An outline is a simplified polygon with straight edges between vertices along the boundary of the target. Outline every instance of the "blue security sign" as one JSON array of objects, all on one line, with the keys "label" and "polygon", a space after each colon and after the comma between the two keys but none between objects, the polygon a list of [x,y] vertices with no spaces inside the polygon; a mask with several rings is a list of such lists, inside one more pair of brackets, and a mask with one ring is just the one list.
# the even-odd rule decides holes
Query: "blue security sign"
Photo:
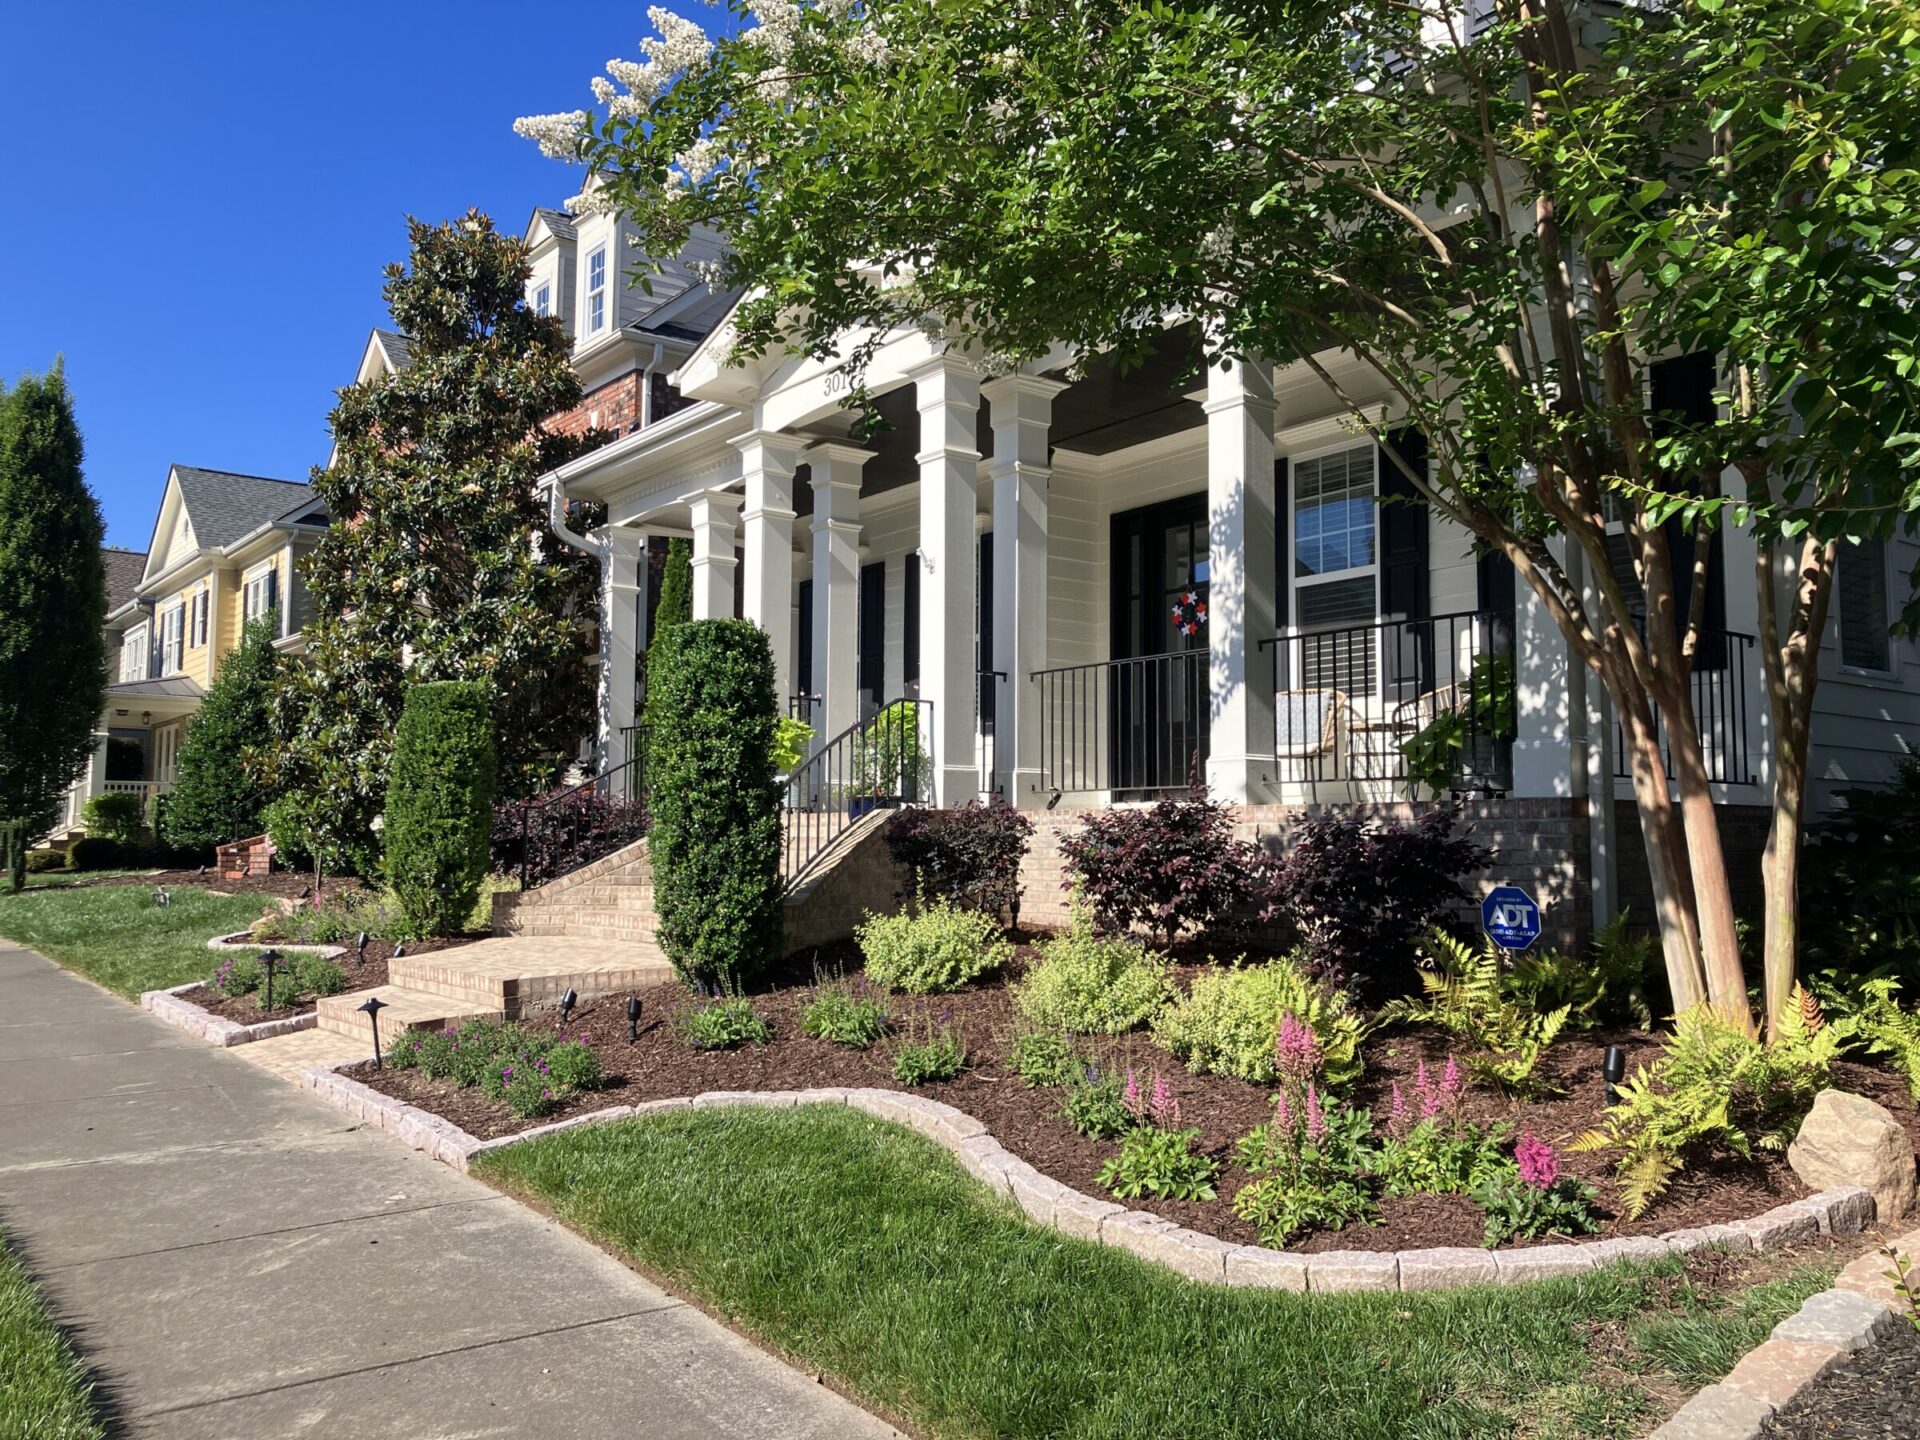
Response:
[{"label": "blue security sign", "polygon": [[1514,886],[1498,886],[1483,899],[1481,910],[1483,929],[1493,943],[1504,949],[1517,951],[1524,950],[1536,943],[1542,933],[1540,905],[1526,891]]}]

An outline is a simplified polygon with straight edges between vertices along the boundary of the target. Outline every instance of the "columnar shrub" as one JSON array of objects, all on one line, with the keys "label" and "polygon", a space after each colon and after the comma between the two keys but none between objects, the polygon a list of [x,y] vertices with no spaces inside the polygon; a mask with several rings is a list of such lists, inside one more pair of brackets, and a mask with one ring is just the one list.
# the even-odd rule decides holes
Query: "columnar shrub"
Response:
[{"label": "columnar shrub", "polygon": [[478,682],[438,682],[414,686],[407,694],[397,732],[385,814],[386,865],[389,884],[410,925],[424,934],[446,934],[462,927],[475,906],[488,866],[495,770],[494,735],[489,689]]},{"label": "columnar shrub", "polygon": [[766,633],[747,621],[703,620],[677,625],[658,638],[649,704],[673,719],[648,729],[648,771],[651,805],[650,855],[661,946],[681,976],[696,983],[745,980],[772,963],[781,954],[780,812],[772,759],[776,709],[773,657]]},{"label": "columnar shrub", "polygon": [[976,800],[954,809],[909,808],[890,820],[885,836],[891,858],[911,874],[916,892],[996,914],[1004,911],[1017,918],[1020,898],[1019,869],[1034,829],[1032,819],[998,797],[985,805]]},{"label": "columnar shrub", "polygon": [[1077,832],[1063,837],[1059,844],[1081,892],[1106,928],[1121,930],[1145,925],[1170,947],[1180,935],[1247,921],[1260,907],[1272,861],[1259,847],[1233,838],[1229,807],[1209,799],[1198,786],[1184,797],[1166,797],[1146,809],[1122,808],[1089,811]]},{"label": "columnar shrub", "polygon": [[273,743],[270,701],[280,657],[274,645],[278,619],[272,612],[247,624],[239,646],[224,658],[201,708],[188,727],[178,758],[178,775],[157,828],[166,844],[183,849],[202,849],[261,833],[268,793],[255,766],[257,755]]}]

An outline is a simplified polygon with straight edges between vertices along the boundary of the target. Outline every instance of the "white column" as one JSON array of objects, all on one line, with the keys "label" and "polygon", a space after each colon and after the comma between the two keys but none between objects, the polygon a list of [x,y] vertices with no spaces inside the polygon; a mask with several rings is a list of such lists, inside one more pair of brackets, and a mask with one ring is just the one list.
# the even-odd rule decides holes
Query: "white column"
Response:
[{"label": "white column", "polygon": [[636,695],[642,619],[645,613],[646,537],[640,530],[620,526],[606,526],[594,536],[603,543],[601,567],[598,732],[596,737],[602,772],[615,769],[630,760],[627,731],[636,724]]},{"label": "white column", "polygon": [[994,452],[989,465],[993,510],[993,653],[988,667],[1007,676],[997,686],[995,771],[1008,802],[1026,809],[1040,805],[1041,743],[1038,688],[1030,676],[1047,667],[1048,497],[1050,478],[1048,443],[1052,400],[1066,385],[1036,376],[1014,375],[983,382],[981,393],[991,406]]},{"label": "white column", "polygon": [[975,531],[979,381],[972,368],[956,358],[944,355],[910,372],[920,419],[919,561],[921,566],[920,699],[931,704],[931,745],[933,760],[933,803],[946,809],[976,797],[980,789],[975,740],[975,620],[976,580]]},{"label": "white column", "polygon": [[1274,645],[1266,644],[1276,632],[1275,581],[1274,403],[1271,367],[1263,362],[1235,361],[1226,368],[1209,368],[1206,402],[1208,448],[1210,733],[1206,780],[1215,799],[1241,804],[1259,802],[1275,749]]},{"label": "white column", "polygon": [[692,516],[693,543],[691,562],[692,595],[691,618],[695,620],[733,618],[734,577],[738,562],[735,550],[737,522],[743,497],[722,491],[711,491],[698,494],[689,502]]},{"label": "white column", "polygon": [[743,528],[746,571],[743,606],[745,618],[761,626],[769,634],[775,669],[777,699],[783,714],[788,696],[794,692],[793,566],[794,502],[793,476],[802,444],[797,439],[774,432],[757,430],[734,442],[742,454],[744,487]]},{"label": "white column", "polygon": [[857,651],[860,522],[858,518],[861,472],[871,453],[843,444],[822,442],[809,448],[803,457],[810,467],[813,498],[813,683],[823,702],[815,713],[816,739],[824,741],[839,735],[858,720]]},{"label": "white column", "polygon": [[[1573,771],[1577,765],[1585,769],[1588,762],[1575,751],[1586,744],[1587,705],[1574,714],[1568,666],[1574,663],[1558,625],[1530,586],[1516,581],[1515,650],[1516,688],[1515,738],[1513,744],[1513,795],[1526,798],[1569,797],[1574,794]],[[1598,593],[1585,576],[1585,554],[1557,538],[1548,543],[1573,582],[1590,596]]]}]

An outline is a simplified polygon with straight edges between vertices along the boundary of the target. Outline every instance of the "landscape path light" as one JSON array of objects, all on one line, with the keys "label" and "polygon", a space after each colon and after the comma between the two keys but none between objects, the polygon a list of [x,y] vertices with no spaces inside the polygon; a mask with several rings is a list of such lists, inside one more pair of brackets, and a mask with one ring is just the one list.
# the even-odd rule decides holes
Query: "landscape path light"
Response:
[{"label": "landscape path light", "polygon": [[373,1058],[376,1069],[383,1069],[382,1053],[379,1038],[377,1017],[380,1010],[387,1007],[385,1003],[376,995],[370,997],[357,1008],[369,1016],[372,1033],[373,1051]]},{"label": "landscape path light", "polygon": [[276,949],[268,948],[260,957],[265,977],[263,1010],[270,1012],[273,1008],[273,979],[276,967],[282,958]]},{"label": "landscape path light", "polygon": [[570,986],[564,993],[560,1001],[560,1024],[563,1029],[568,1022],[572,1012],[578,1002],[578,997],[575,989]]},{"label": "landscape path light", "polygon": [[1618,1085],[1625,1078],[1626,1064],[1624,1053],[1618,1045],[1607,1045],[1603,1056],[1602,1073],[1606,1083],[1606,1091],[1609,1104],[1617,1104],[1619,1100]]}]

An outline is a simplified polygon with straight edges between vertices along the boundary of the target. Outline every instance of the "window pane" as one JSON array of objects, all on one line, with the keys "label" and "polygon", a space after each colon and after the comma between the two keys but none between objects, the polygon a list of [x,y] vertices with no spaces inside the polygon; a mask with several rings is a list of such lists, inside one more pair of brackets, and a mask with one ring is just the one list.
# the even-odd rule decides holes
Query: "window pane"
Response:
[{"label": "window pane", "polygon": [[1349,579],[1300,586],[1296,592],[1299,624],[1304,628],[1322,628],[1335,625],[1371,624],[1375,618],[1375,579],[1371,576],[1360,576]]},{"label": "window pane", "polygon": [[1299,462],[1294,471],[1294,570],[1297,577],[1333,574],[1374,564],[1375,552],[1374,457],[1372,445],[1359,445],[1338,453]]},{"label": "window pane", "polygon": [[1882,671],[1891,669],[1891,647],[1887,609],[1885,543],[1876,539],[1842,547],[1839,555],[1837,577],[1842,662],[1849,667]]}]

